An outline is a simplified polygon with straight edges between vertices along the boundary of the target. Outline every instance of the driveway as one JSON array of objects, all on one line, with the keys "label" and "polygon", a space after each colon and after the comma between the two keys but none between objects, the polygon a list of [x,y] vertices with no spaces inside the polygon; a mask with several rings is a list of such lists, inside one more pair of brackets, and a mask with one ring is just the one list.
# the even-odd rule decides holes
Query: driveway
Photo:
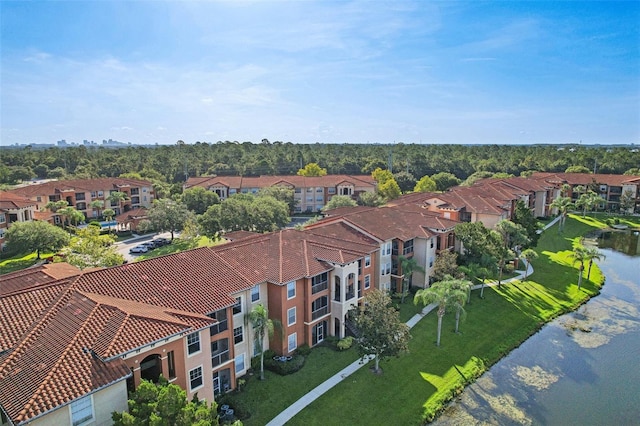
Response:
[{"label": "driveway", "polygon": [[136,246],[146,241],[150,241],[155,238],[162,237],[169,239],[171,238],[171,234],[168,232],[164,233],[156,234],[149,234],[141,236],[135,236],[130,239],[116,243],[116,251],[124,256],[124,257],[127,262],[131,262],[135,260],[138,256],[137,254],[130,254],[129,251],[131,248]]}]

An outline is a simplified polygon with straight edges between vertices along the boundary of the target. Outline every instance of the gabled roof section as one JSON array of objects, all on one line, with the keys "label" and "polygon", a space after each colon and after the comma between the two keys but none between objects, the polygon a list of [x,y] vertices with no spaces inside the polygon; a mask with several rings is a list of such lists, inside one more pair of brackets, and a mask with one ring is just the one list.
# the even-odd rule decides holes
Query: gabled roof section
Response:
[{"label": "gabled roof section", "polygon": [[558,184],[565,183],[573,185],[605,184],[611,186],[621,186],[625,184],[631,184],[637,182],[640,178],[640,176],[628,175],[597,174],[585,173],[556,173],[536,172],[530,177],[535,180],[543,180],[547,182]]},{"label": "gabled roof section", "polygon": [[37,205],[36,203],[20,195],[4,191],[0,191],[0,211],[15,210],[29,207]]},{"label": "gabled roof section", "polygon": [[0,276],[0,297],[12,293],[28,289],[32,289],[41,285],[47,284],[59,279],[72,277],[81,273],[80,269],[67,263],[51,263],[49,264],[43,264],[1,275]]},{"label": "gabled roof section", "polygon": [[179,310],[207,314],[232,305],[235,301],[230,294],[250,288],[255,284],[228,266],[218,261],[210,248],[204,247],[188,251],[132,263],[83,274],[75,281],[74,286],[81,291],[105,295],[120,299],[129,300]]},{"label": "gabled roof section", "polygon": [[109,313],[92,301],[75,291],[67,290],[63,295],[30,330],[13,350],[0,356],[0,399],[7,414],[13,423],[22,423],[68,403],[88,393],[104,387],[128,377],[132,373],[121,358],[117,358],[111,361],[105,361],[90,350],[95,345],[110,317]]},{"label": "gabled roof section", "polygon": [[106,190],[118,190],[127,187],[152,187],[151,181],[123,178],[114,178],[74,179],[76,180],[52,181],[34,184],[14,189],[9,192],[30,198],[38,195],[47,194],[54,194],[60,192],[84,192]]}]

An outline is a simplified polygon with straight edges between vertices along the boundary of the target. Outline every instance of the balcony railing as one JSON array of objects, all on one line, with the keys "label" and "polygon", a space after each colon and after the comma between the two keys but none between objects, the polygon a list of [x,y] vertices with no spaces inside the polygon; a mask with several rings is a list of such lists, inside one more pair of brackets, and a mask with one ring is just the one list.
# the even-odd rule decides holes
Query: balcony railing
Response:
[{"label": "balcony railing", "polygon": [[328,312],[328,306],[324,306],[314,311],[312,311],[312,320],[318,319],[319,318],[327,314]]},{"label": "balcony railing", "polygon": [[212,367],[218,366],[219,365],[229,360],[229,351],[227,348],[227,350],[218,354],[212,356],[211,361],[212,359]]},{"label": "balcony railing", "polygon": [[315,294],[328,288],[328,282],[326,281],[324,281],[317,284],[313,285],[312,286],[312,294]]}]

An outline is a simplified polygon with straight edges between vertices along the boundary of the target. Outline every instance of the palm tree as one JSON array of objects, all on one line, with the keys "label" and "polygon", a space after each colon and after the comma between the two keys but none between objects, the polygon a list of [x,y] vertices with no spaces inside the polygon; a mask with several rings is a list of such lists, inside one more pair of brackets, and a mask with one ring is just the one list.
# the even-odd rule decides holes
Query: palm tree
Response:
[{"label": "palm tree", "polygon": [[119,210],[122,212],[121,206],[122,202],[127,200],[128,198],[126,193],[118,191],[113,191],[115,192],[111,192],[107,198],[111,205],[117,204]]},{"label": "palm tree", "polygon": [[90,207],[98,211],[98,216],[102,215],[101,214],[101,210],[103,209],[104,205],[104,201],[102,200],[97,199],[90,202]]},{"label": "palm tree", "polygon": [[585,251],[585,261],[589,261],[587,278],[589,281],[590,277],[590,274],[592,265],[594,260],[598,260],[598,261],[602,260],[606,258],[606,256],[596,248],[594,247],[586,247],[584,251]]},{"label": "palm tree", "polygon": [[401,303],[404,303],[405,296],[408,291],[412,275],[415,272],[425,273],[425,269],[418,264],[414,258],[407,258],[403,256],[399,256],[400,261],[403,275]]},{"label": "palm tree", "polygon": [[469,280],[457,279],[452,281],[456,283],[453,286],[458,289],[463,291],[466,295],[466,301],[463,301],[463,303],[458,303],[456,307],[456,316],[455,333],[458,333],[459,327],[459,323],[461,316],[463,317],[467,314],[463,307],[465,303],[470,303],[471,288],[472,284]]},{"label": "palm tree", "polygon": [[463,273],[465,277],[473,282],[481,284],[481,289],[480,298],[483,298],[483,291],[485,286],[485,282],[486,278],[490,273],[489,269],[477,263],[471,263],[465,266],[463,265],[458,268]]},{"label": "palm tree", "polygon": [[438,315],[437,336],[436,346],[440,347],[442,319],[445,314],[448,307],[458,309],[463,307],[467,296],[466,292],[459,288],[458,280],[451,279],[437,282],[430,287],[425,289],[421,289],[417,291],[414,297],[414,303],[422,302],[425,306],[435,302],[438,306],[437,317]]},{"label": "palm tree", "polygon": [[573,203],[569,197],[559,197],[554,199],[550,206],[552,208],[557,208],[560,215],[560,220],[558,230],[559,234],[563,231],[566,218],[569,210],[574,207]]},{"label": "palm tree", "polygon": [[248,318],[254,329],[256,337],[255,341],[260,353],[260,380],[264,380],[264,338],[268,335],[269,337],[273,336],[274,330],[274,323],[268,316],[268,310],[261,304],[257,304],[248,315]]},{"label": "palm tree", "polygon": [[526,249],[521,253],[521,257],[525,260],[526,264],[524,279],[526,282],[528,275],[528,269],[531,263],[531,261],[538,258],[538,254],[532,249]]},{"label": "palm tree", "polygon": [[584,267],[584,262],[588,260],[587,257],[586,250],[583,246],[579,245],[574,248],[573,252],[570,256],[573,260],[573,265],[579,263],[578,291],[581,287],[581,284],[583,275]]}]

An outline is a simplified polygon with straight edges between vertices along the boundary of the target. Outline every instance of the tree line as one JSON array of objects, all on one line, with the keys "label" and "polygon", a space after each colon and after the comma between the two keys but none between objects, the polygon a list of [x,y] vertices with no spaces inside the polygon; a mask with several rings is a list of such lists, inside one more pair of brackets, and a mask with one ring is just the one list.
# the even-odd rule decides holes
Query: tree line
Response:
[{"label": "tree line", "polygon": [[132,146],[114,148],[77,146],[60,148],[35,149],[29,146],[17,149],[3,148],[0,169],[0,184],[11,184],[35,178],[55,178],[59,179],[107,177],[117,177],[130,172],[165,185],[168,192],[172,185],[181,186],[188,177],[210,175],[258,176],[263,175],[293,175],[307,164],[316,163],[330,174],[370,174],[377,168],[389,170],[395,175],[403,173],[412,177],[414,185],[420,178],[444,172],[452,174],[462,182],[475,173],[504,173],[517,176],[528,171],[564,172],[571,167],[600,173],[621,174],[628,172],[639,173],[640,150],[629,147],[532,145],[451,145],[387,144],[295,144],[289,142],[270,142],[265,139],[261,143],[221,141],[215,143],[199,142],[190,145],[180,141],[174,145]]}]

